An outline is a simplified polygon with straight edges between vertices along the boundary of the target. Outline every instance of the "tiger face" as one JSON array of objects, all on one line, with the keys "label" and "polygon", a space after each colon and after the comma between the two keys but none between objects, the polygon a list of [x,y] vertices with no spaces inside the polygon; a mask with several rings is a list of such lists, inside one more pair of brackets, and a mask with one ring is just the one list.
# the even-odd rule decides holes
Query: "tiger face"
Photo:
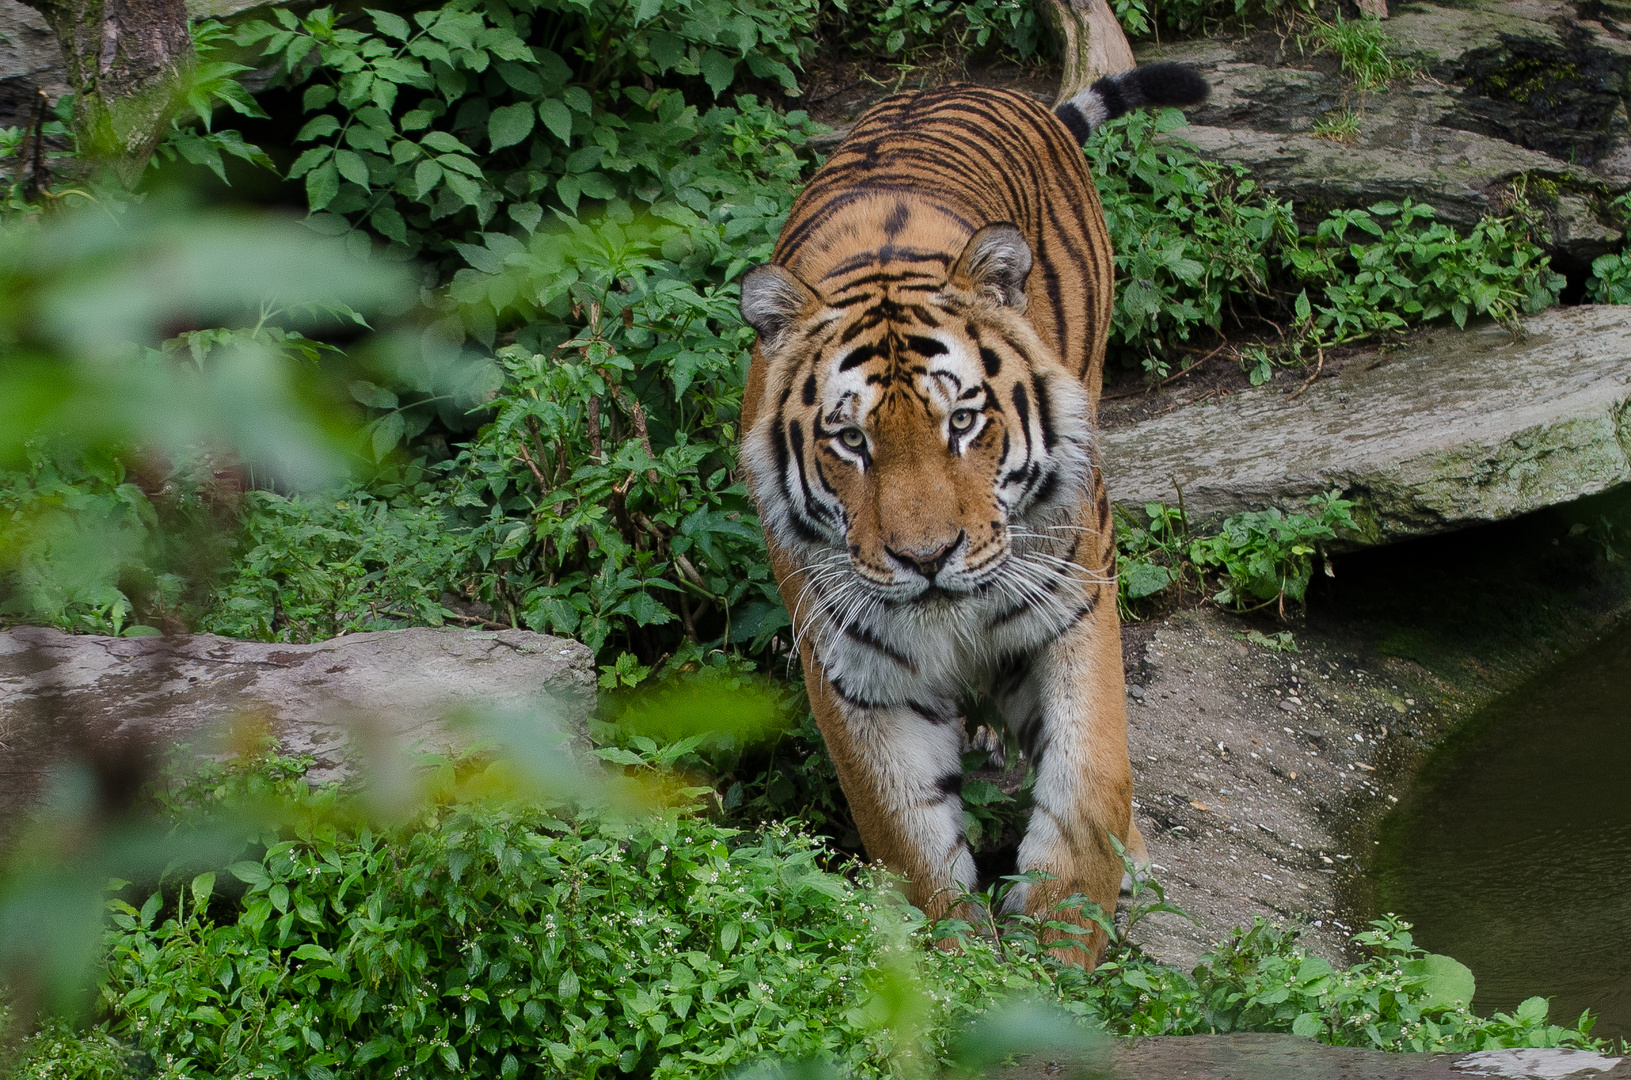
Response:
[{"label": "tiger face", "polygon": [[830,586],[848,578],[858,606],[874,598],[888,605],[952,605],[995,593],[1010,597],[1037,593],[1038,560],[1014,557],[1032,550],[1056,561],[1073,547],[1062,523],[1084,498],[1092,476],[1090,404],[1082,383],[1062,367],[1024,316],[1031,251],[1016,227],[1000,223],[977,231],[954,262],[942,253],[901,248],[849,260],[814,287],[779,265],[760,266],[743,281],[743,313],[758,332],[766,369],[765,408],[747,435],[745,450],[756,498],[769,533]]}]

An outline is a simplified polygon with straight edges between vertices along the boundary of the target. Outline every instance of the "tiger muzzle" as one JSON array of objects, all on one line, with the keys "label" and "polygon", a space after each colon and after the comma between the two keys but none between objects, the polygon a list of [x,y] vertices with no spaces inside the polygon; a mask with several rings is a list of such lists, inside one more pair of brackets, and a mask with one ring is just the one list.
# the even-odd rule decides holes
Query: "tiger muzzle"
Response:
[{"label": "tiger muzzle", "polygon": [[908,569],[914,570],[932,583],[938,574],[966,540],[966,531],[960,531],[955,539],[936,547],[925,545],[920,547],[899,549],[885,545],[884,551],[898,564]]}]

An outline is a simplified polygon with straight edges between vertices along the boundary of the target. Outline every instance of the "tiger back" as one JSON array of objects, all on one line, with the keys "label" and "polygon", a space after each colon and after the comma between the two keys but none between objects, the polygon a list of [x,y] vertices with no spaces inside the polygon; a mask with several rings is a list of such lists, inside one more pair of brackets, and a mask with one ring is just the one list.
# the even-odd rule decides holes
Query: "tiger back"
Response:
[{"label": "tiger back", "polygon": [[[794,204],[770,262],[743,278],[743,317],[760,332],[744,401],[742,457],[795,635],[813,708],[868,853],[905,877],[911,902],[938,916],[977,882],[962,824],[963,701],[971,691],[989,698],[1035,768],[1034,810],[1017,854],[1018,869],[1040,871],[1040,885],[1010,892],[1008,906],[1042,914],[1077,893],[1112,911],[1123,869],[1116,843],[1138,856],[1144,847],[1133,824],[1109,502],[1096,456],[1094,415],[1113,303],[1112,249],[1080,141],[1095,122],[1142,103],[1187,103],[1205,90],[1192,73],[1165,65],[1104,80],[1053,112],[1015,91],[963,86],[888,98],[864,117]],[[1096,930],[1083,950],[1060,950],[1088,963],[1104,942]]]}]

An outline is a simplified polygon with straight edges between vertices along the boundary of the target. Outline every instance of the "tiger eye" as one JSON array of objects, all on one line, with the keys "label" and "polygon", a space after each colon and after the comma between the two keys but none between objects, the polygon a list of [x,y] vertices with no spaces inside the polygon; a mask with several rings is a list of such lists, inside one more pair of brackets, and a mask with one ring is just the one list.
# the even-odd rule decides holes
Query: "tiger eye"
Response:
[{"label": "tiger eye", "polygon": [[965,431],[972,427],[975,421],[975,414],[973,410],[967,409],[958,409],[951,414],[949,421],[952,430],[959,432]]},{"label": "tiger eye", "polygon": [[859,428],[849,427],[840,431],[840,438],[844,444],[852,449],[860,449],[865,443],[865,435]]}]

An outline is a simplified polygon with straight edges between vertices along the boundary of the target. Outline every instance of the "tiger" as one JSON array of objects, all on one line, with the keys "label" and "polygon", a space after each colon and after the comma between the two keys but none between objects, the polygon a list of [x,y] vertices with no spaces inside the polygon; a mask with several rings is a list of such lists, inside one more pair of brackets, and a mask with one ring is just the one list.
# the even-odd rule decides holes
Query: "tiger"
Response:
[{"label": "tiger", "polygon": [[1198,105],[1207,85],[1192,69],[1164,63],[1105,77],[1052,110],[1018,91],[963,84],[891,96],[868,110],[795,200],[769,260],[741,277],[740,314],[756,333],[741,417],[741,464],[761,522],[813,710],[867,855],[902,877],[908,900],[932,919],[967,910],[960,900],[979,884],[962,814],[963,701],[976,694],[993,704],[1034,770],[1033,808],[1016,855],[1019,874],[998,912],[1073,919],[1079,944],[1049,938],[1060,958],[1094,966],[1107,943],[1104,927],[1066,899],[1083,896],[1113,914],[1128,857],[1148,861],[1134,821],[1111,512],[1096,442],[1096,409],[1113,306],[1114,264],[1103,212],[1082,147],[1094,127],[1135,107]]}]

